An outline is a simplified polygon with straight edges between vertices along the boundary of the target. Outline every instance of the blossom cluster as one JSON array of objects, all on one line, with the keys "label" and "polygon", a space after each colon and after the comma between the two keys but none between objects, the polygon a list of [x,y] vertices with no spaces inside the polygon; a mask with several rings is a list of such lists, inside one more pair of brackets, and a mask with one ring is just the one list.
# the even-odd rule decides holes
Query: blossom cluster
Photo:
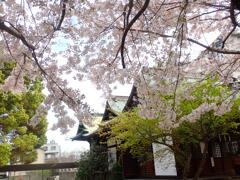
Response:
[{"label": "blossom cluster", "polygon": [[[127,0],[116,1],[108,0],[99,1],[95,0],[25,0],[21,1],[16,0],[0,1],[0,52],[0,57],[18,64],[12,74],[0,88],[19,92],[24,91],[23,77],[27,76],[31,78],[42,77],[45,81],[49,94],[46,100],[46,107],[54,110],[59,120],[55,127],[60,127],[65,132],[67,128],[73,126],[73,121],[68,115],[66,108],[71,108],[80,121],[89,121],[89,107],[84,101],[84,95],[76,88],[69,88],[68,83],[69,79],[64,78],[65,74],[72,73],[75,79],[80,81],[84,78],[88,78],[107,94],[111,93],[111,85],[117,81],[122,84],[135,82],[140,85],[139,92],[143,111],[142,115],[152,118],[156,116],[162,111],[166,111],[166,119],[176,119],[175,111],[178,104],[178,89],[186,79],[203,79],[207,76],[218,76],[219,81],[227,85],[232,82],[232,76],[239,75],[240,54],[237,50],[239,46],[238,21],[238,10],[231,8],[231,1],[219,0],[212,0],[208,1],[202,0],[190,0],[186,1],[180,0],[141,0],[137,1]],[[149,81],[154,82],[155,86],[149,87],[148,77],[142,77],[141,73],[150,68],[154,78]],[[159,103],[162,99],[157,95],[159,94],[174,94],[173,102]],[[67,47],[56,52],[59,40]],[[227,109],[228,105],[221,105],[218,115]],[[212,33],[222,38],[215,43]],[[201,108],[196,112],[203,112],[206,107],[202,104]],[[193,57],[202,50],[198,58]],[[186,93],[186,97],[191,98],[190,94]]]}]

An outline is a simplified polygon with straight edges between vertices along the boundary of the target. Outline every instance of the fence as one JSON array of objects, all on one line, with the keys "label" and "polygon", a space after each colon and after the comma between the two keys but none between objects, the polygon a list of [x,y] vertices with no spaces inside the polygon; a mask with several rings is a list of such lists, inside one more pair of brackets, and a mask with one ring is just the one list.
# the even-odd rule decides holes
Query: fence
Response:
[{"label": "fence", "polygon": [[54,169],[56,170],[40,170],[30,171],[14,172],[10,172],[7,177],[8,178],[4,178],[4,180],[6,179],[7,180],[75,180],[77,170],[71,171],[73,170],[69,171],[65,170],[63,173],[62,170]]}]

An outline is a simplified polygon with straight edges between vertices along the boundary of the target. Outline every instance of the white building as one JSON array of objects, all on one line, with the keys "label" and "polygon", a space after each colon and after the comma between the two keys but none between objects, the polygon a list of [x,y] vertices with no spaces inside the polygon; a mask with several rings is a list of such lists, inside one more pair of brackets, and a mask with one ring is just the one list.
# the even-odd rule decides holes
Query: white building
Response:
[{"label": "white building", "polygon": [[50,143],[45,144],[43,148],[44,148],[45,152],[45,160],[52,159],[54,159],[60,157],[61,151],[61,149],[59,145],[53,140],[51,141],[50,142]]}]

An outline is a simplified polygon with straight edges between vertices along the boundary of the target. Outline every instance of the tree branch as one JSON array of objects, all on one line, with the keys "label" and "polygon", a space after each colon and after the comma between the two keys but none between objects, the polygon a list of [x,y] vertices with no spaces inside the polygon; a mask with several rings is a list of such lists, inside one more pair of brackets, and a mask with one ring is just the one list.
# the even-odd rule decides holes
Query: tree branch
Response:
[{"label": "tree branch", "polygon": [[234,26],[233,28],[228,34],[225,38],[222,43],[222,47],[223,49],[227,40],[235,30],[237,26]]},{"label": "tree branch", "polygon": [[[240,54],[240,51],[236,51],[224,49],[219,49],[211,47],[200,42],[191,38],[186,38],[186,40],[193,43],[205,48],[209,51],[223,54]],[[129,31],[133,31],[145,33],[149,33],[160,37],[167,38],[175,38],[174,36],[170,35],[163,34],[147,30],[129,29],[131,30]]]},{"label": "tree branch", "polygon": [[[10,34],[20,40],[21,40],[22,43],[30,49],[33,50],[35,50],[35,47],[27,41],[23,35],[24,34],[21,34],[18,30],[17,32],[16,28],[11,28],[5,25],[5,24],[4,20],[0,19],[0,30],[4,31]],[[7,22],[13,27],[14,27],[11,23]]]},{"label": "tree branch", "polygon": [[221,49],[223,50],[219,49],[217,49],[201,43],[193,39],[189,38],[187,38],[187,40],[193,43],[205,48],[209,51],[223,54],[240,54],[240,51],[225,50]]},{"label": "tree branch", "polygon": [[130,24],[129,23],[129,18],[132,10],[133,4],[133,0],[129,0],[129,5],[128,3],[129,8],[128,12],[126,16],[126,25]]},{"label": "tree branch", "polygon": [[61,16],[57,26],[55,28],[54,26],[54,31],[56,31],[61,30],[61,26],[65,17],[66,13],[66,4],[68,0],[62,0],[61,3],[62,3],[62,7]]},{"label": "tree branch", "polygon": [[36,63],[36,64],[44,76],[46,80],[49,80],[48,77],[50,78],[50,81],[52,81],[62,93],[62,94],[68,98],[75,104],[76,104],[76,101],[66,93],[62,87],[52,78],[47,73],[42,67],[39,63],[36,55],[35,51],[32,51],[32,56],[34,60]]},{"label": "tree branch", "polygon": [[136,15],[130,22],[125,29],[123,34],[120,49],[121,47],[121,59],[123,68],[127,67],[125,66],[124,55],[124,49],[126,37],[128,33],[132,26],[145,11],[147,8],[149,4],[150,0],[145,0],[145,2],[143,6],[138,12]]},{"label": "tree branch", "polygon": [[[18,31],[17,30],[12,24],[8,22],[11,26],[11,27],[6,26],[4,21],[0,19],[0,30],[4,31],[10,34],[18,39],[32,52],[32,56],[37,66],[44,76],[46,80],[50,80],[48,78],[49,76],[45,70],[42,67],[39,63],[38,59],[35,52],[35,47],[27,41],[23,34],[22,34]],[[70,99],[74,104],[76,104],[75,100],[67,94],[57,82],[51,78],[50,81],[52,81],[58,88],[63,94],[64,95]],[[58,25],[58,28],[55,30],[60,30],[60,27],[62,23],[64,16],[63,14],[61,19]]]},{"label": "tree branch", "polygon": [[235,15],[235,10],[237,7],[237,2],[235,0],[231,0],[230,11],[230,17],[233,25],[236,26],[240,27],[240,26],[237,21]]}]

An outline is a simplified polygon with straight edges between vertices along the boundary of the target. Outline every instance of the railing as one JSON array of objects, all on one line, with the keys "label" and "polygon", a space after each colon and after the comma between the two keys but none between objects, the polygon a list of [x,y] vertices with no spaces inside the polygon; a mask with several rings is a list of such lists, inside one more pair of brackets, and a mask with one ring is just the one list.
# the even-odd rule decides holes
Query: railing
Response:
[{"label": "railing", "polygon": [[70,162],[72,163],[52,163],[36,164],[32,164],[16,165],[8,165],[1,167],[0,168],[0,172],[15,171],[22,171],[37,170],[54,169],[60,169],[73,168],[77,168],[78,166],[79,165],[75,162]]}]

